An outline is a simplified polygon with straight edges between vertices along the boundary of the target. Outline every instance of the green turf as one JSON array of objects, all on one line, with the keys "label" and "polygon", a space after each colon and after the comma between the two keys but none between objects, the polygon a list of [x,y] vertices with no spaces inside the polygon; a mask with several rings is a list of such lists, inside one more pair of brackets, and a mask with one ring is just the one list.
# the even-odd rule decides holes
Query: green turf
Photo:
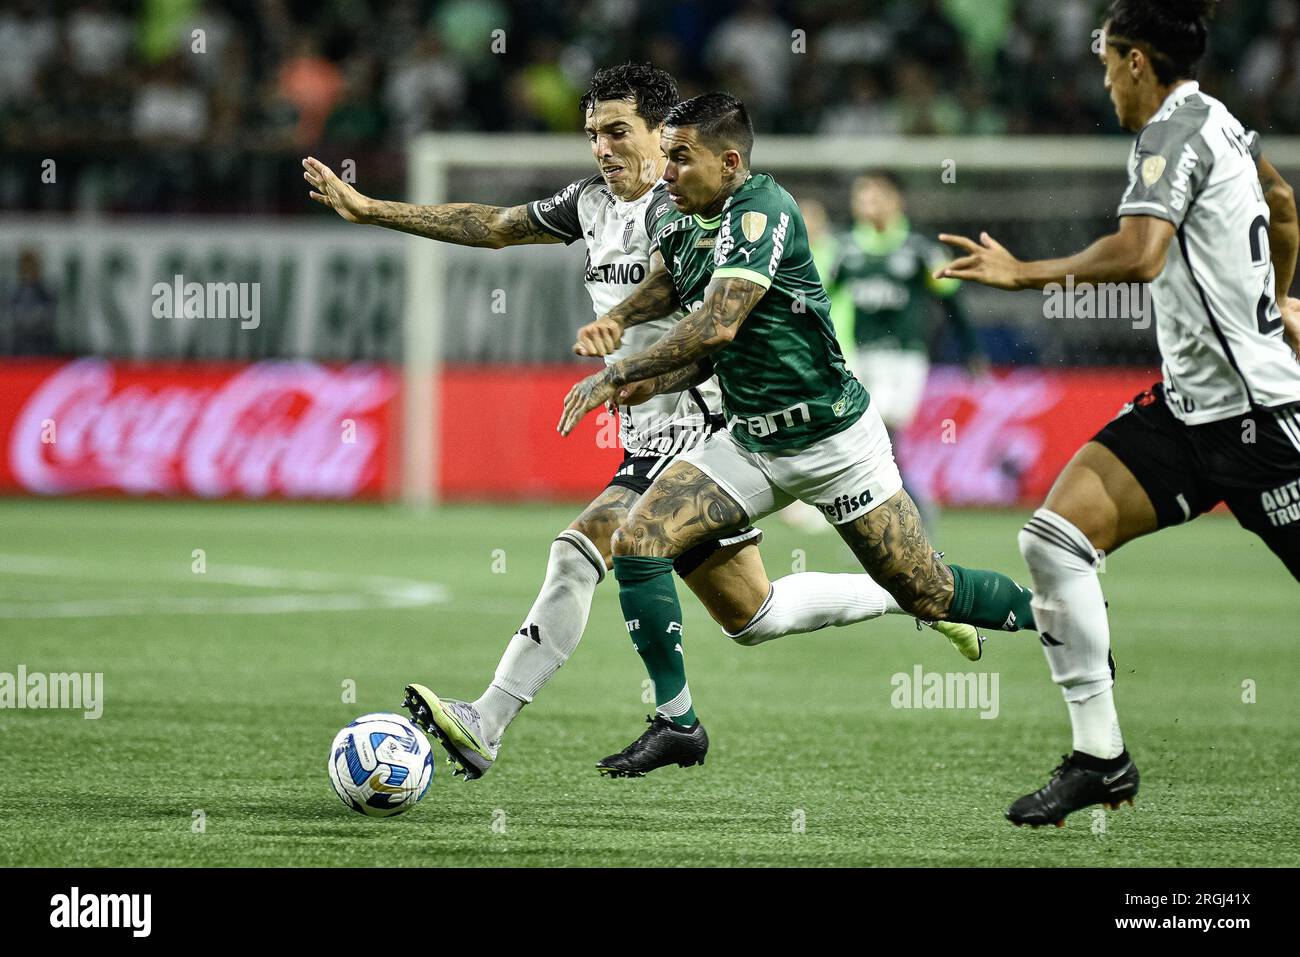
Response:
[{"label": "green turf", "polygon": [[[335,731],[358,713],[397,708],[404,682],[418,679],[451,696],[476,696],[536,592],[551,536],[569,521],[570,508],[459,506],[418,518],[383,507],[0,500],[0,663],[0,670],[104,672],[106,707],[97,722],[68,711],[0,710],[0,865],[1228,865],[1300,865],[1296,799],[1300,676],[1296,584],[1259,542],[1219,515],[1133,545],[1111,558],[1105,576],[1121,678],[1117,695],[1126,735],[1144,776],[1138,808],[1108,815],[1102,836],[1081,813],[1063,830],[1014,829],[1000,817],[1007,802],[1041,783],[1069,742],[1065,711],[1034,635],[994,636],[978,666],[959,660],[939,637],[898,618],[743,649],[725,640],[684,588],[687,658],[694,697],[714,743],[705,768],[664,769],[642,780],[605,781],[592,764],[641,732],[643,672],[622,624],[612,579],[601,586],[583,646],[509,733],[498,768],[473,785],[451,780],[441,762],[429,793],[411,813],[387,820],[365,819],[343,808],[326,780],[326,751]],[[446,603],[420,607],[234,615],[225,603],[285,594],[319,599],[368,574],[444,585]],[[901,710],[891,707],[891,676],[918,664],[928,671],[985,671],[999,675],[1000,713],[987,721],[972,710]],[[1023,516],[1011,513],[948,513],[937,538],[951,559],[1024,574],[1014,537]],[[850,570],[834,536],[805,537],[769,520],[764,555],[773,578],[789,572],[803,548],[809,570]],[[310,589],[249,587],[223,574],[236,566],[331,573]],[[89,610],[131,596],[142,600],[127,616],[17,618],[19,610]],[[159,600],[218,599],[205,616],[159,611]],[[191,573],[194,549],[206,553],[207,575]],[[1241,701],[1246,679],[1256,682],[1257,704]],[[341,701],[346,679],[356,681],[356,703]],[[207,815],[203,834],[192,829],[196,809]]]}]

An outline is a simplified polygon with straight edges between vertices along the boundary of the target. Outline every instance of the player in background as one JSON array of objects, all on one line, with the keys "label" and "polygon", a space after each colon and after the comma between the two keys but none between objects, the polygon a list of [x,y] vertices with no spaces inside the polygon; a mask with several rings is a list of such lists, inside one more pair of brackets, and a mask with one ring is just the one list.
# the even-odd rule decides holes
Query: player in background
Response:
[{"label": "player in background", "polygon": [[[509,208],[462,202],[428,206],[368,199],[312,157],[303,162],[312,197],[351,222],[378,225],[445,242],[496,249],[511,245],[584,242],[587,248],[585,282],[597,315],[629,295],[648,269],[650,240],[645,223],[659,205],[669,205],[658,182],[665,163],[658,143],[663,118],[678,99],[672,76],[647,65],[629,64],[598,71],[580,104],[597,171],[549,197]],[[512,637],[490,684],[473,703],[440,698],[423,684],[408,687],[408,701],[417,722],[438,736],[469,779],[479,777],[494,763],[505,729],[573,653],[585,629],[594,593],[611,562],[610,539],[642,492],[677,455],[704,441],[721,423],[716,380],[690,372],[626,386],[617,396],[624,461],[607,486],[552,543],[544,584],[518,632]],[[773,636],[854,623],[903,610],[867,575],[794,574],[770,583],[757,549],[758,530],[747,528],[706,542],[678,559],[675,568],[725,631],[738,631],[763,607]],[[643,631],[632,636],[656,690],[656,718],[638,747],[600,762],[613,774],[641,774],[668,763],[702,764],[709,738],[696,717],[686,677],[679,614],[674,631]],[[965,656],[978,659],[982,639],[974,628],[943,622],[937,628]],[[671,316],[630,336],[623,352],[647,345],[673,325]]]},{"label": "player in background", "polygon": [[[933,273],[950,259],[942,247],[913,230],[907,217],[902,183],[890,170],[872,170],[857,178],[852,185],[851,206],[854,223],[852,230],[838,238],[838,253],[823,278],[833,304],[846,299],[852,308],[852,341],[842,343],[851,369],[869,391],[896,448],[900,436],[914,421],[924,393],[928,375],[933,312],[937,304],[955,333],[963,363],[974,376],[986,373],[987,365],[964,307],[957,280],[935,278]],[[908,489],[930,526],[927,503]]]},{"label": "player in background", "polygon": [[1122,127],[1137,134],[1128,162],[1129,184],[1118,207],[1119,229],[1072,257],[1020,262],[985,232],[978,243],[959,235],[939,237],[967,253],[940,271],[939,277],[970,280],[1006,290],[1037,289],[1072,277],[1077,284],[1150,282],[1164,380],[1140,395],[1076,454],[1018,538],[1034,582],[1033,607],[1053,679],[1063,690],[1073,730],[1073,748],[1042,788],[1013,802],[1006,815],[1014,824],[1063,824],[1066,814],[1097,803],[1113,807],[1137,794],[1140,773],[1125,747],[1113,698],[1114,676],[1107,611],[1097,573],[1099,551],[1107,555],[1139,536],[1184,523],[1225,501],[1242,526],[1258,535],[1300,580],[1300,367],[1285,338],[1296,336],[1299,302],[1286,299],[1295,271],[1299,235],[1293,192],[1261,153],[1258,138],[1194,80],[1206,46],[1210,3],[1203,0],[1116,0],[1107,11],[1101,52],[1106,86]]},{"label": "player in background", "polygon": [[[608,355],[625,334],[682,306],[686,314],[654,345],[619,359],[575,385],[566,398],[558,429],[564,434],[628,383],[691,369],[717,372],[729,427],[664,468],[613,536],[613,567],[629,629],[663,631],[681,619],[671,577],[674,558],[715,537],[731,534],[798,498],[817,506],[850,546],[866,570],[913,616],[1015,630],[1033,626],[1028,592],[998,573],[944,564],[931,547],[895,466],[883,422],[860,383],[848,372],[830,324],[830,304],[814,267],[802,216],[790,195],[767,174],[749,172],[753,131],[744,105],[726,93],[708,93],[682,102],[669,113],[661,142],[668,161],[663,174],[672,205],[654,214],[652,272],[629,298],[580,331],[575,352]],[[747,644],[767,637],[766,605],[732,637]]]}]

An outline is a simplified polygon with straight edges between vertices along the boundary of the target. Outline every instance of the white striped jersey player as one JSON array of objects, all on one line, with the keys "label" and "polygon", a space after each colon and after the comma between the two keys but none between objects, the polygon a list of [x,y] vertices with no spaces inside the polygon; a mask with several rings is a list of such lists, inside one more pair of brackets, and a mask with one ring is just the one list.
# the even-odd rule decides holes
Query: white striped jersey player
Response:
[{"label": "white striped jersey player", "polygon": [[1202,92],[1194,80],[1177,86],[1136,138],[1129,160],[1130,182],[1117,214],[1150,216],[1169,221],[1177,230],[1162,271],[1150,286],[1167,399],[1172,414],[1189,426],[1237,417],[1255,408],[1277,408],[1300,400],[1300,368],[1284,340],[1268,241],[1269,214],[1256,169],[1261,147],[1256,133],[1248,132],[1220,101]]},{"label": "white striped jersey player", "polygon": [[[648,273],[650,249],[647,221],[658,206],[670,202],[661,183],[633,201],[623,201],[614,195],[598,174],[575,182],[549,198],[528,204],[529,213],[538,225],[570,244],[580,239],[586,243],[587,254],[584,281],[597,317],[626,299]],[[619,406],[620,440],[627,455],[636,457],[669,456],[687,451],[702,442],[721,415],[721,396],[715,377],[685,392],[658,395],[635,407]],[[625,329],[619,349],[604,358],[607,364],[646,349],[671,329],[681,313]]]}]

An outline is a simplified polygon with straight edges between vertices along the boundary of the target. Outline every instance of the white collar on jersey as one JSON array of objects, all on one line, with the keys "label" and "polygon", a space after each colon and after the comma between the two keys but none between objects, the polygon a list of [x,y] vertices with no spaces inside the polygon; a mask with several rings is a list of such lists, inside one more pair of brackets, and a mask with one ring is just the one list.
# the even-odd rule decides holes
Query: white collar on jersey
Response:
[{"label": "white collar on jersey", "polygon": [[1171,106],[1182,101],[1187,97],[1199,91],[1199,82],[1195,80],[1186,80],[1173,88],[1160,106],[1153,115],[1158,116]]}]

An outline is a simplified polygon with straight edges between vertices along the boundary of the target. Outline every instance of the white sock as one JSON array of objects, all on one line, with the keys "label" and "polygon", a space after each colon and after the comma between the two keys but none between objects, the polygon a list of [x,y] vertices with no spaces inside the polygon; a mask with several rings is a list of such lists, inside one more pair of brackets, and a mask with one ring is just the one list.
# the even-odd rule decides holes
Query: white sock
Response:
[{"label": "white sock", "polygon": [[605,574],[604,561],[595,545],[582,532],[567,530],[560,534],[552,545],[544,583],[521,629],[511,640],[498,666],[492,684],[474,704],[483,720],[483,730],[489,741],[497,740],[526,703],[530,702],[570,656],[579,643],[587,622],[595,589]]},{"label": "white sock", "polygon": [[1069,521],[1048,509],[1039,509],[1019,534],[1020,549],[1030,569],[1035,592],[1031,604],[1054,682],[1061,686],[1072,723],[1074,749],[1101,758],[1116,758],[1124,749],[1113,699],[1113,678],[1109,664],[1109,627],[1105,604],[1097,573],[1097,555],[1089,539]]},{"label": "white sock", "polygon": [[1072,701],[1067,698],[1067,706],[1070,714],[1074,749],[1101,758],[1111,758],[1119,756],[1124,748],[1113,696],[1113,687],[1107,689],[1083,701]]},{"label": "white sock", "polygon": [[768,598],[748,624],[737,633],[727,635],[738,643],[750,646],[784,636],[810,632],[833,626],[842,626],[868,620],[886,614],[904,614],[902,610],[887,591],[866,574],[835,574],[806,572],[786,576],[772,583]]}]

